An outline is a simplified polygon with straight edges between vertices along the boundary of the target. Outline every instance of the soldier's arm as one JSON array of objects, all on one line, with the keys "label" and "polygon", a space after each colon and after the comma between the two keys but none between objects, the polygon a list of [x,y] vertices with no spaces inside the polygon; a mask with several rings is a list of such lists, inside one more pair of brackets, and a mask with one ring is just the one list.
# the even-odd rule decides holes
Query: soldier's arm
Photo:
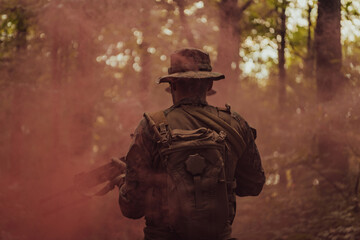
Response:
[{"label": "soldier's arm", "polygon": [[264,171],[262,167],[260,155],[257,148],[255,141],[256,135],[256,130],[250,127],[245,120],[244,121],[241,117],[237,117],[237,120],[240,121],[241,129],[240,133],[242,134],[247,145],[245,151],[239,159],[235,171],[235,176],[237,184],[235,191],[238,196],[257,196],[262,190],[263,186],[265,182],[265,176]]},{"label": "soldier's arm", "polygon": [[119,204],[122,212],[125,217],[136,219],[140,218],[144,216],[145,206],[145,198],[148,187],[147,180],[151,173],[151,163],[152,155],[151,151],[153,143],[145,120],[143,119],[135,131],[129,151],[126,157],[126,162],[127,166],[126,170],[125,183],[120,187]]}]

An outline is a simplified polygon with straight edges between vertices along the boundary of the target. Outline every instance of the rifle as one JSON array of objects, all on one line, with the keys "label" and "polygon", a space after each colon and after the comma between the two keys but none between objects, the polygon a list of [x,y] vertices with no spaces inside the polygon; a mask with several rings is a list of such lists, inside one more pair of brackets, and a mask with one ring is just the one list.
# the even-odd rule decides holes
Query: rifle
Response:
[{"label": "rifle", "polygon": [[[46,210],[42,213],[45,215],[48,215],[75,204],[80,203],[87,199],[89,199],[93,196],[102,196],[113,190],[115,186],[121,186],[124,181],[124,175],[126,167],[125,158],[121,157],[122,158],[112,158],[110,162],[95,169],[91,170],[87,172],[82,172],[75,175],[73,180],[74,184],[70,187],[62,191],[47,197],[40,200],[40,205],[50,205],[50,209],[45,206]],[[77,199],[70,198],[70,202],[66,201],[61,204],[55,207],[50,203],[51,201],[73,193],[74,192],[80,193],[81,197]],[[107,184],[94,194],[85,194],[85,191],[94,188],[99,185],[105,183],[108,182]]]},{"label": "rifle", "polygon": [[98,196],[102,196],[111,191],[117,184],[117,186],[121,185],[123,181],[123,177],[122,175],[125,171],[126,166],[124,157],[119,158],[121,159],[112,158],[110,163],[106,164],[88,172],[84,172],[74,175],[74,183],[77,189],[81,190],[85,188],[88,189],[92,188],[98,185],[108,181],[108,184],[96,193],[94,195]]}]

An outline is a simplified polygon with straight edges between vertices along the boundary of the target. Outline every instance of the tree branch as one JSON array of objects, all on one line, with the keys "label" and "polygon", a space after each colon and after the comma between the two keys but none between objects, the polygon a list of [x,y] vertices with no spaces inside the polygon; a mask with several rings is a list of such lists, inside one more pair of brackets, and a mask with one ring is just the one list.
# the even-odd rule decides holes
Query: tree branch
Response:
[{"label": "tree branch", "polygon": [[247,2],[242,5],[239,9],[239,10],[241,13],[245,11],[249,6],[250,8],[250,6],[253,2],[253,0],[248,0]]}]

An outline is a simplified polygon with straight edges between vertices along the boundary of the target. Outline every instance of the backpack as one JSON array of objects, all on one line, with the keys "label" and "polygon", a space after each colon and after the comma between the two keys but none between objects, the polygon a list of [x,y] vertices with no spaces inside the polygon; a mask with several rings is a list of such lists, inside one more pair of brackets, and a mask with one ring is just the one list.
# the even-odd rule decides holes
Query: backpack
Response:
[{"label": "backpack", "polygon": [[151,115],[144,114],[155,134],[159,147],[160,163],[166,172],[166,198],[169,225],[180,237],[180,239],[202,240],[217,239],[229,222],[229,217],[232,213],[229,212],[229,188],[226,176],[225,162],[227,161],[227,155],[228,147],[225,140],[228,135],[218,127],[213,127],[216,131],[212,129],[203,127],[193,130],[171,129],[163,112],[159,112]]}]

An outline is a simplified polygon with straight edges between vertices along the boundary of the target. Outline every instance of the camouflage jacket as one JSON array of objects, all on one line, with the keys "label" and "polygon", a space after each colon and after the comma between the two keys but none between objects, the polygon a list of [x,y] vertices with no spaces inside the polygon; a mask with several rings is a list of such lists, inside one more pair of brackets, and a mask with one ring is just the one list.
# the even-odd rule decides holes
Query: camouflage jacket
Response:
[{"label": "camouflage jacket", "polygon": [[[145,216],[147,228],[145,228],[145,239],[157,239],[155,238],[146,238],[146,234],[151,235],[151,227],[161,229],[166,231],[166,213],[163,206],[163,194],[162,187],[164,183],[163,177],[163,171],[159,170],[155,163],[158,162],[159,156],[157,143],[146,119],[143,119],[140,123],[135,131],[129,151],[126,157],[127,168],[125,181],[124,185],[120,188],[119,204],[123,215],[129,218],[136,219]],[[229,218],[230,225],[235,215],[235,210],[236,206],[235,195],[240,196],[257,196],[261,191],[265,181],[265,177],[261,162],[260,156],[255,142],[256,134],[256,130],[250,127],[246,121],[238,114],[225,109],[221,109],[226,114],[231,116],[231,126],[236,129],[245,141],[246,147],[242,155],[238,157],[235,151],[231,151],[228,153],[233,165],[230,169],[230,174],[236,182],[232,201],[233,215]],[[214,114],[218,114],[219,108],[214,107],[209,105],[205,102],[191,102],[186,99],[164,111],[166,118],[171,129],[181,129],[192,130],[202,127],[206,127],[198,121],[187,114],[182,110],[182,106],[187,105],[187,107],[202,108],[207,111]],[[231,232],[231,226],[230,229],[225,230]],[[158,239],[168,239],[164,237]]]}]

